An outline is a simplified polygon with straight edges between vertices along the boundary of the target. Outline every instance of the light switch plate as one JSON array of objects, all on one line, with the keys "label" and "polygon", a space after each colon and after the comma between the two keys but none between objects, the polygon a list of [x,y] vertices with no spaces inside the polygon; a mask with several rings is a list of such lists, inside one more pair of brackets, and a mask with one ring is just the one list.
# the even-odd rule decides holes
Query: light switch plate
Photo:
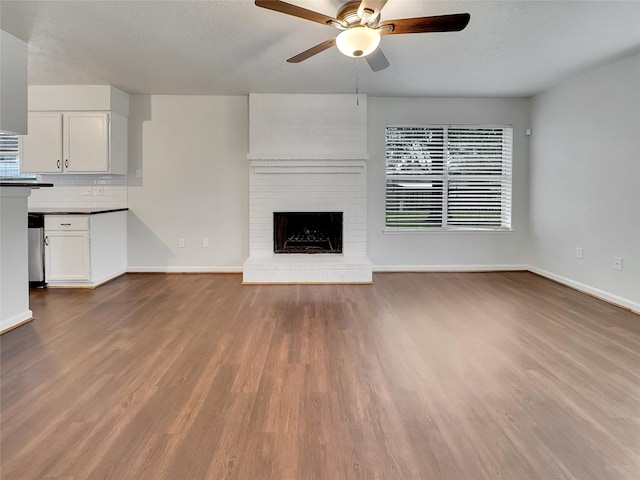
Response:
[{"label": "light switch plate", "polygon": [[613,269],[618,271],[622,271],[623,269],[623,258],[621,257],[615,257],[614,255],[613,260]]}]

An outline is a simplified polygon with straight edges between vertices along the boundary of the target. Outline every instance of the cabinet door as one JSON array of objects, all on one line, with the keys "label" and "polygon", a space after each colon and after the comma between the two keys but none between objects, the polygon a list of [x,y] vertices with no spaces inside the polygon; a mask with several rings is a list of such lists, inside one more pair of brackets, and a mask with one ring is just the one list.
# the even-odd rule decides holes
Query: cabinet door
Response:
[{"label": "cabinet door", "polygon": [[102,112],[77,112],[77,113],[64,113],[64,171],[71,173],[102,172],[109,172],[109,114]]},{"label": "cabinet door", "polygon": [[45,277],[46,281],[90,280],[89,247],[89,235],[88,231],[66,231],[64,232],[49,232],[45,233]]},{"label": "cabinet door", "polygon": [[21,172],[26,173],[59,173],[62,171],[63,151],[62,143],[63,139],[62,131],[63,125],[63,117],[61,113],[30,113],[28,116],[28,134],[22,137],[21,162]]}]

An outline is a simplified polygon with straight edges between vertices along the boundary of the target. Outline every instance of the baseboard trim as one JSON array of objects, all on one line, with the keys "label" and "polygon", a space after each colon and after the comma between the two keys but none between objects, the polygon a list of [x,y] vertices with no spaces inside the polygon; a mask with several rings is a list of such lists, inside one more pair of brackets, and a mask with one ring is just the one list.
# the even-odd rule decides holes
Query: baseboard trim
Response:
[{"label": "baseboard trim", "polygon": [[585,284],[570,279],[562,276],[537,267],[529,265],[528,270],[533,273],[554,281],[604,301],[631,311],[636,314],[640,314],[640,303],[636,302]]},{"label": "baseboard trim", "polygon": [[1,335],[21,326],[32,321],[34,317],[31,309],[21,313],[13,316],[0,323],[0,335]]},{"label": "baseboard trim", "polygon": [[496,265],[373,265],[373,273],[430,272],[481,272],[504,271],[527,271],[530,266],[522,264],[500,264]]},{"label": "baseboard trim", "polygon": [[108,283],[126,274],[127,273],[126,269],[120,269],[117,271],[113,272],[110,274],[96,281],[94,285],[94,289]]},{"label": "baseboard trim", "polygon": [[298,282],[294,281],[290,282],[244,282],[243,280],[242,285],[249,286],[275,286],[298,285],[373,285],[373,282],[348,282],[350,281],[343,282],[337,281],[315,282]]},{"label": "baseboard trim", "polygon": [[49,289],[86,289],[88,290],[97,288],[97,286],[92,284],[67,284],[63,283],[59,284],[55,283],[49,283],[47,287]]},{"label": "baseboard trim", "polygon": [[49,288],[55,289],[60,288],[67,288],[90,289],[95,289],[112,281],[127,273],[125,270],[120,270],[107,276],[106,276],[95,282],[83,282],[69,283],[62,281],[52,281],[47,284]]},{"label": "baseboard trim", "polygon": [[[480,272],[503,271],[527,271],[530,266],[523,264],[501,264],[497,265],[381,265],[373,266],[373,273],[430,272]],[[177,267],[157,266],[147,267],[129,266],[126,273],[174,273],[178,274],[199,273],[243,273],[243,266],[227,267]]]},{"label": "baseboard trim", "polygon": [[207,266],[201,267],[185,266],[181,267],[159,266],[145,267],[131,266],[127,268],[127,273],[167,273],[184,274],[217,273],[223,274],[232,273],[242,273],[243,270],[242,266],[232,267],[225,267]]}]

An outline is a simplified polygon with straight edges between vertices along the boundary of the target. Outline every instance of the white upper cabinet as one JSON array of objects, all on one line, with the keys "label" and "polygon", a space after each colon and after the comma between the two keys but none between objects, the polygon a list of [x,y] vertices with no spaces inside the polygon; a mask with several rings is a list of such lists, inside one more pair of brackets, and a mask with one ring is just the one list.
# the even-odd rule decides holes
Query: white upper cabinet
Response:
[{"label": "white upper cabinet", "polygon": [[64,113],[64,170],[70,173],[109,172],[109,114],[103,113],[83,112],[79,113]]},{"label": "white upper cabinet", "polygon": [[22,137],[21,168],[21,172],[32,173],[61,173],[63,165],[63,117],[61,113],[32,113],[28,115],[29,134]]},{"label": "white upper cabinet", "polygon": [[108,173],[125,175],[127,171],[127,117],[111,112],[30,112],[29,117],[29,134],[22,138],[21,171],[27,173]]}]

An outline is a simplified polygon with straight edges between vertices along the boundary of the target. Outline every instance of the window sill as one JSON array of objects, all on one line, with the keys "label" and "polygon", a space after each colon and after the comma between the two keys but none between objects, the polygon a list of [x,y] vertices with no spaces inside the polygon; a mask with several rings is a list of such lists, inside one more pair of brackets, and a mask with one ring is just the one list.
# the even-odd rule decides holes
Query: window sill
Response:
[{"label": "window sill", "polygon": [[463,234],[467,235],[484,234],[512,234],[516,232],[512,229],[461,229],[423,228],[412,228],[390,227],[385,227],[382,231],[383,234],[397,235],[410,234],[410,235],[417,234],[434,234],[438,235],[447,234]]},{"label": "window sill", "polygon": [[0,180],[3,181],[33,181],[37,180],[37,175],[35,174],[18,174],[14,175],[0,175]]}]

